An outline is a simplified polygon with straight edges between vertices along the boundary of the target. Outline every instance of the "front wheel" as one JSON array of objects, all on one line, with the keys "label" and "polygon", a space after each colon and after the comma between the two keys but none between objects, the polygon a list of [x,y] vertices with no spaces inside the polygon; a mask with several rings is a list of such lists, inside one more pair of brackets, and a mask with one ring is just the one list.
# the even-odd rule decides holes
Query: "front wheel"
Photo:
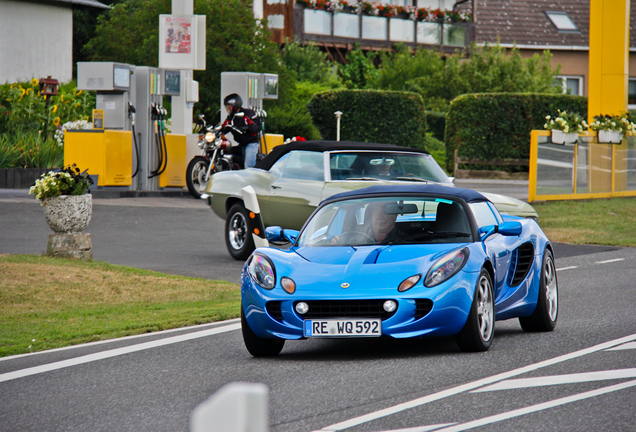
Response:
[{"label": "front wheel", "polygon": [[244,343],[249,353],[255,357],[264,357],[275,356],[279,354],[283,348],[285,341],[284,339],[268,339],[257,336],[252,330],[246,320],[242,305],[241,306],[241,326]]},{"label": "front wheel", "polygon": [[225,236],[226,246],[231,256],[237,260],[246,260],[255,248],[254,242],[250,227],[248,212],[242,204],[238,203],[232,206],[227,214],[225,226]]},{"label": "front wheel", "polygon": [[556,326],[558,315],[558,286],[556,270],[553,254],[549,249],[546,249],[543,258],[538,299],[536,308],[532,315],[528,317],[520,317],[519,319],[522,329],[527,332],[541,332],[552,331]]},{"label": "front wheel", "polygon": [[200,198],[204,192],[207,185],[205,178],[209,165],[209,160],[201,156],[197,156],[189,162],[186,171],[186,182],[188,190],[192,196],[198,199]]},{"label": "front wheel", "polygon": [[486,351],[490,348],[494,334],[494,307],[493,286],[491,277],[487,270],[481,269],[474,297],[466,324],[456,336],[456,341],[461,350],[467,352],[473,352]]}]

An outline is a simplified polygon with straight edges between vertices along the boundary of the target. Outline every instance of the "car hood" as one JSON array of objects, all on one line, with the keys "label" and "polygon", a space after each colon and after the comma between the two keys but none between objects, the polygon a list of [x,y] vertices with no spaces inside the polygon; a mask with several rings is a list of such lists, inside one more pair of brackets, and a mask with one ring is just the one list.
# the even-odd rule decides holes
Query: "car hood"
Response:
[{"label": "car hood", "polygon": [[362,289],[366,292],[386,288],[393,290],[406,278],[418,274],[424,278],[430,267],[447,252],[465,246],[461,244],[437,244],[433,245],[366,246],[356,247],[310,247],[292,248],[286,251],[268,248],[266,252],[275,264],[277,277],[291,277],[300,289],[312,287],[326,293],[330,288],[339,289],[351,287],[350,294],[357,288]]},{"label": "car hood", "polygon": [[505,214],[523,217],[529,217],[538,220],[538,214],[531,204],[518,199],[503,195],[483,192],[479,192],[495,205],[500,213]]}]

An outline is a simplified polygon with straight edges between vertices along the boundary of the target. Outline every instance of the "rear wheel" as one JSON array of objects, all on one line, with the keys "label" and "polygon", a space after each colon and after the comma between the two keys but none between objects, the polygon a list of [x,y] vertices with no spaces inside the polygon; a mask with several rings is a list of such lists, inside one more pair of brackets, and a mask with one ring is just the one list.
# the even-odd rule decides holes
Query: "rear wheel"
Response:
[{"label": "rear wheel", "polygon": [[551,251],[546,248],[543,259],[538,299],[536,308],[532,315],[528,317],[520,317],[519,319],[522,329],[527,332],[542,332],[551,331],[555,328],[558,317],[558,286],[556,270],[554,259]]},{"label": "rear wheel", "polygon": [[467,352],[472,352],[485,351],[490,348],[494,334],[494,307],[493,286],[491,277],[487,270],[482,269],[478,281],[471,309],[466,323],[460,332],[456,335],[456,341],[461,350]]},{"label": "rear wheel", "polygon": [[249,353],[255,357],[264,357],[275,356],[279,354],[283,348],[285,341],[284,339],[268,339],[257,336],[250,328],[245,317],[242,305],[241,306],[241,326],[244,343]]},{"label": "rear wheel", "polygon": [[186,171],[186,182],[188,190],[192,196],[198,199],[200,198],[204,192],[208,182],[204,180],[209,166],[209,160],[201,156],[197,156],[189,162]]},{"label": "rear wheel", "polygon": [[245,260],[255,248],[254,242],[249,224],[249,219],[248,212],[242,204],[238,203],[232,206],[227,214],[225,228],[225,236],[226,246],[231,256],[237,260]]}]

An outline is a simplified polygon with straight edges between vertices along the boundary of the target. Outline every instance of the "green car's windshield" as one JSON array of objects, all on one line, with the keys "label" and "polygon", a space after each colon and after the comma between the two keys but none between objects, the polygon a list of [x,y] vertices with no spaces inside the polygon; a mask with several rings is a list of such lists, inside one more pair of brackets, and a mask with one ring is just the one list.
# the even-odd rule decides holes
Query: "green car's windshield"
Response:
[{"label": "green car's windshield", "polygon": [[384,151],[343,151],[330,153],[330,168],[331,180],[354,180],[365,179],[427,181],[442,183],[449,182],[447,175],[429,154],[421,153],[394,152]]},{"label": "green car's windshield", "polygon": [[460,203],[446,199],[426,197],[389,197],[356,199],[334,202],[323,207],[315,213],[300,235],[297,245],[306,247],[319,246],[356,246],[380,244],[452,243],[472,241],[472,233],[464,207]]}]

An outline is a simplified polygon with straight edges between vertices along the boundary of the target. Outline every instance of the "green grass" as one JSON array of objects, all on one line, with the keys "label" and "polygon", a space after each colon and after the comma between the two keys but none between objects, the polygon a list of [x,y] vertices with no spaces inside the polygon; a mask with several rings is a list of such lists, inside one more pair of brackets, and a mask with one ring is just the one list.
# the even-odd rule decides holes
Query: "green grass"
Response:
[{"label": "green grass", "polygon": [[0,356],[25,353],[82,343],[228,319],[239,316],[240,290],[236,284],[170,275],[94,261],[89,262],[27,255],[0,255]]},{"label": "green grass", "polygon": [[539,203],[532,203],[539,215],[541,227],[551,241],[574,244],[589,244],[636,247],[636,198],[614,198],[610,199],[582,200]]},{"label": "green grass", "polygon": [[[31,255],[0,255],[0,356],[25,353],[82,343],[223,320],[238,317],[240,310],[240,289],[236,284],[170,275],[96,261],[82,261]],[[552,241],[574,244],[592,244],[636,247],[636,198],[616,198],[604,200],[570,201],[535,204],[541,226]]]}]

